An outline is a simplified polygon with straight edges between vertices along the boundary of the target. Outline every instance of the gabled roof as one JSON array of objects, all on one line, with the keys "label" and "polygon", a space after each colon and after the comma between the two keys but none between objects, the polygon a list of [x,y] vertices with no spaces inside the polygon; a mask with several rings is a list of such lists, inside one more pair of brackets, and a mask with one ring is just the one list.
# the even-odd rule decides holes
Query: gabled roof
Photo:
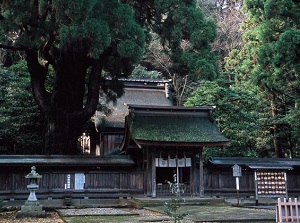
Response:
[{"label": "gabled roof", "polygon": [[220,134],[216,123],[211,114],[212,107],[191,107],[169,106],[151,106],[129,105],[129,114],[126,118],[126,124],[125,135],[122,146],[124,147],[131,139],[140,147],[151,145],[164,146],[179,146],[188,147],[211,146],[220,146],[228,144],[229,140]]},{"label": "gabled roof", "polygon": [[170,94],[168,86],[169,80],[160,80],[138,79],[122,79],[124,86],[124,92],[123,96],[118,99],[116,104],[110,103],[108,106],[112,113],[108,115],[98,112],[96,114],[96,127],[103,127],[103,125],[106,127],[115,127],[124,128],[125,117],[128,113],[128,109],[127,104],[152,105],[168,106],[172,106],[172,97]]}]

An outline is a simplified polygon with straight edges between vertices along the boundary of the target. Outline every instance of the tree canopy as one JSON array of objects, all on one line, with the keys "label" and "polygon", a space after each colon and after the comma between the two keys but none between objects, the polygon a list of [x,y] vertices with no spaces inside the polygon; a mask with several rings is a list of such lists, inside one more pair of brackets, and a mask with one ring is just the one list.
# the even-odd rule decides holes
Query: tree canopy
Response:
[{"label": "tree canopy", "polygon": [[243,37],[244,45],[241,50],[234,50],[228,55],[226,67],[232,74],[235,78],[235,82],[245,89],[256,89],[258,98],[260,102],[257,106],[257,108],[265,118],[263,124],[263,130],[268,133],[270,150],[275,151],[274,156],[283,157],[291,151],[296,155],[298,149],[299,137],[298,125],[295,119],[299,114],[298,104],[299,102],[300,41],[300,33],[299,29],[300,21],[300,7],[299,2],[291,0],[259,0],[257,1],[245,0],[243,9],[247,17],[242,25],[244,32]]},{"label": "tree canopy", "polygon": [[[109,100],[114,100],[123,93],[122,84],[118,82],[118,78],[128,76],[131,72],[133,63],[138,62],[145,52],[145,41],[149,42],[151,36],[157,35],[165,55],[171,59],[171,63],[167,68],[170,74],[192,81],[201,78],[212,79],[217,76],[218,71],[214,55],[210,48],[210,43],[215,37],[215,27],[212,21],[206,20],[200,10],[196,8],[196,1],[175,0],[149,0],[145,1],[117,0],[54,0],[50,1],[42,0],[29,1],[25,0],[18,0],[14,1],[2,0],[0,4],[0,48],[24,53],[29,73],[32,93],[46,123],[45,144],[44,154],[76,154],[77,140],[83,125],[96,111],[98,105],[99,95],[104,96]],[[50,67],[54,72],[53,85],[46,89],[45,84],[49,77]],[[107,78],[114,81],[106,82]]]},{"label": "tree canopy", "polygon": [[[216,105],[215,113],[222,133],[232,140],[228,149],[215,151],[221,154],[243,156],[299,156],[300,127],[298,121],[300,116],[299,105],[300,84],[299,80],[300,62],[300,6],[297,0],[270,0],[218,1],[217,8],[210,8],[210,1],[176,0],[100,0],[52,1],[38,0],[32,1],[18,0],[14,1],[2,0],[0,4],[0,47],[9,52],[21,52],[25,57],[28,73],[19,66],[5,70],[1,70],[0,103],[9,110],[1,109],[2,114],[15,118],[22,117],[14,115],[18,112],[28,113],[26,121],[22,126],[16,124],[9,129],[10,135],[22,128],[31,128],[34,119],[38,117],[31,100],[23,99],[28,93],[21,95],[18,89],[28,90],[29,81],[34,98],[45,122],[45,154],[76,154],[76,144],[83,125],[94,114],[96,109],[103,109],[107,100],[114,100],[123,94],[122,83],[118,82],[118,77],[128,77],[135,63],[139,63],[133,75],[144,75],[171,78],[177,104],[190,106],[201,105]],[[1,61],[7,65],[11,65],[11,60],[1,53]],[[8,126],[9,120],[2,116],[0,122]],[[8,132],[0,130],[0,137],[8,137]],[[99,94],[106,99],[99,105]],[[16,103],[15,97],[22,98],[22,103]],[[5,138],[8,143],[10,138]],[[27,135],[33,137],[33,133]]]},{"label": "tree canopy", "polygon": [[187,1],[183,0],[147,0],[143,1],[123,0],[132,6],[134,10],[136,19],[142,27],[146,30],[148,44],[141,64],[150,69],[154,69],[160,71],[165,78],[172,79],[172,86],[174,90],[174,99],[178,105],[183,105],[188,94],[191,90],[198,80],[214,80],[218,75],[218,67],[216,58],[211,48],[211,44],[214,40],[216,36],[216,26],[213,20],[205,16],[197,5],[197,1],[191,0]]},{"label": "tree canopy", "polygon": [[43,149],[44,134],[43,136],[44,128],[44,123],[40,117],[40,113],[31,93],[30,80],[27,70],[27,65],[23,62],[14,65],[7,69],[0,68],[0,95],[3,95],[0,99],[0,154],[39,154],[42,147]]},{"label": "tree canopy", "polygon": [[[47,129],[45,137],[45,153],[52,154],[72,154],[76,153],[77,138],[82,130],[81,126],[93,115],[97,107],[100,89],[104,94],[111,96],[109,89],[115,87],[116,94],[121,94],[120,85],[106,86],[101,75],[102,70],[108,71],[112,79],[128,73],[132,63],[137,61],[143,54],[145,37],[143,29],[135,22],[131,8],[127,4],[123,4],[116,0],[64,1],[59,0],[47,1],[42,0],[36,1],[19,0],[15,1],[4,1],[0,5],[0,47],[7,49],[24,52],[30,76],[33,95],[47,123]],[[50,65],[53,69],[55,74],[52,88],[47,90],[44,85],[48,77]]]}]

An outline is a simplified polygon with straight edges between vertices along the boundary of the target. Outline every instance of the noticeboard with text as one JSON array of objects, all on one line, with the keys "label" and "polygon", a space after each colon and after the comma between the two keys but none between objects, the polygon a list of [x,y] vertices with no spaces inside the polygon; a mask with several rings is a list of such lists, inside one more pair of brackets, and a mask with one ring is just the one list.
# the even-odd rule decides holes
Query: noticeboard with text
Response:
[{"label": "noticeboard with text", "polygon": [[232,168],[233,170],[233,176],[236,177],[241,177],[242,175],[241,167],[240,166],[235,164]]}]

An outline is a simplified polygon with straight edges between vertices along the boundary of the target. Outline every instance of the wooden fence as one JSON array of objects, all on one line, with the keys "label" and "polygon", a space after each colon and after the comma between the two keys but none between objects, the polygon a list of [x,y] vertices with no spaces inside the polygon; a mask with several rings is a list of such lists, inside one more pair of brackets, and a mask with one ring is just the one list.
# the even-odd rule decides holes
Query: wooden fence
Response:
[{"label": "wooden fence", "polygon": [[280,198],[278,198],[278,201],[276,209],[276,222],[278,223],[291,222],[295,222],[299,223],[300,221],[300,203],[296,198],[292,200],[293,199],[289,198],[288,201],[285,197],[282,202]]}]

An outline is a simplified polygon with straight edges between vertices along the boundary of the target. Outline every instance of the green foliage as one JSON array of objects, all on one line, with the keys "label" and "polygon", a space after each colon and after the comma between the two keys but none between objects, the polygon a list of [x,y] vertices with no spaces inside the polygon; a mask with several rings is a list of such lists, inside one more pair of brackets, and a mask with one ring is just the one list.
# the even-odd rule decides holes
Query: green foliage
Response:
[{"label": "green foliage", "polygon": [[17,64],[13,66],[8,70],[1,68],[0,70],[1,76],[0,74],[1,87],[0,92],[2,92],[3,98],[0,102],[0,144],[0,154],[22,154],[27,153],[34,154],[38,154],[42,152],[43,144],[43,127],[38,109],[36,104],[34,101],[31,93],[30,80],[28,76],[26,65],[23,60]]},{"label": "green foliage", "polygon": [[[140,24],[144,26],[148,33],[148,41],[155,41],[159,40],[159,44],[156,42],[156,49],[150,49],[144,57],[146,62],[142,64],[149,69],[156,69],[160,71],[165,78],[173,80],[172,86],[175,94],[175,100],[178,105],[182,105],[190,91],[194,82],[201,80],[214,80],[218,75],[218,67],[215,56],[211,49],[211,44],[216,36],[216,26],[214,22],[203,15],[200,9],[196,5],[196,1],[172,0],[154,0],[138,1],[128,0],[124,2],[130,3],[133,7]],[[149,45],[153,48],[153,43]]]},{"label": "green foliage", "polygon": [[[114,100],[116,96],[120,96],[122,92],[122,86],[116,82],[117,78],[127,76],[131,72],[133,63],[138,62],[144,53],[145,32],[157,33],[160,37],[164,52],[171,60],[170,66],[166,66],[168,71],[168,78],[178,77],[178,81],[174,81],[174,88],[181,99],[184,91],[188,88],[186,83],[195,82],[200,79],[214,79],[218,73],[215,57],[210,48],[210,44],[215,37],[215,26],[213,22],[205,18],[193,0],[148,0],[144,1],[124,0],[55,0],[51,1],[39,0],[35,1],[17,0],[15,1],[1,1],[0,6],[0,37],[1,47],[25,52],[32,84],[32,91],[40,109],[47,122],[47,131],[45,144],[50,153],[70,153],[76,146],[76,138],[80,133],[83,123],[93,115],[96,109],[99,95],[97,91],[100,85],[100,94],[105,97],[105,103],[110,99]],[[50,72],[49,65],[53,68],[55,78],[52,87],[45,87]],[[106,72],[114,82],[108,86],[101,72]]]},{"label": "green foliage", "polygon": [[220,79],[217,81],[205,81],[201,83],[200,87],[195,90],[185,104],[187,106],[202,106],[209,105],[215,107],[213,113],[217,120],[220,131],[225,136],[230,139],[230,145],[222,149],[218,148],[214,149],[210,148],[204,151],[205,160],[211,156],[237,156],[241,157],[248,156],[258,156],[262,149],[264,149],[264,143],[261,138],[264,135],[262,131],[259,131],[261,123],[259,121],[259,114],[253,111],[257,108],[258,100],[256,97],[255,92],[251,91],[246,91],[236,87],[234,84],[227,80]]},{"label": "green foliage", "polygon": [[[51,3],[41,0],[34,3],[22,0],[2,3],[2,15],[4,19],[1,22],[0,36],[2,40],[6,40],[9,32],[18,30],[21,23],[24,27],[23,33],[16,38],[16,45],[28,48],[39,48],[51,34],[55,34],[57,46],[62,47],[66,45],[72,45],[79,50],[86,49],[93,58],[99,58],[100,54],[113,42],[117,39],[121,40],[119,44],[123,45],[129,41],[132,48],[136,49],[140,53],[127,55],[125,57],[132,57],[136,59],[140,56],[143,49],[144,36],[143,32],[135,22],[132,16],[132,12],[129,6],[124,4],[120,4],[117,0],[113,0],[99,1],[95,0],[83,1],[84,0],[68,1],[56,0]],[[52,9],[52,13],[48,12]]]},{"label": "green foliage", "polygon": [[133,78],[137,78],[154,79],[160,79],[162,78],[162,74],[159,72],[154,70],[152,71],[148,71],[145,66],[137,65],[134,69],[131,75],[129,76]]},{"label": "green foliage", "polygon": [[188,213],[186,212],[179,212],[181,205],[182,201],[183,202],[185,201],[181,198],[181,194],[185,192],[180,188],[179,182],[178,184],[177,180],[177,176],[175,173],[173,176],[174,182],[169,182],[168,180],[168,185],[169,183],[171,193],[176,197],[174,198],[169,201],[165,202],[165,206],[164,204],[165,209],[164,210],[167,215],[173,218],[175,223],[180,223],[180,222],[184,217],[188,215]]},{"label": "green foliage", "polygon": [[[117,78],[127,76],[131,70],[133,64],[141,58],[144,50],[145,35],[143,29],[136,23],[131,6],[122,3],[118,0],[78,0],[70,1],[59,0],[49,1],[41,0],[33,1],[18,0],[14,1],[0,1],[0,47],[24,52],[28,68],[32,92],[44,119],[46,123],[45,146],[45,153],[58,154],[68,154],[75,153],[78,137],[82,130],[82,125],[89,120],[96,110],[99,96],[99,85],[101,93],[107,100],[114,99],[115,95],[120,96],[122,91],[122,85],[115,83],[108,85],[102,74],[103,70],[117,83]],[[54,78],[51,86],[48,85],[52,74]]]},{"label": "green foliage", "polygon": [[258,0],[256,1],[248,0],[244,2],[243,9],[247,15],[247,19],[243,23],[242,27],[245,31],[243,38],[245,42],[244,47],[239,51],[232,52],[227,59],[226,69],[233,73],[235,81],[244,89],[257,88],[256,96],[260,101],[259,105],[256,110],[263,121],[260,130],[267,134],[265,137],[269,139],[269,143],[268,147],[272,149],[277,157],[283,157],[286,151],[291,150],[296,155],[298,149],[298,140],[294,140],[299,137],[298,131],[293,128],[298,128],[293,118],[297,116],[298,111],[299,85],[300,87],[299,76],[300,57],[299,50],[300,39],[299,36],[300,14],[300,5],[294,1],[290,0],[286,1],[282,0]]},{"label": "green foliage", "polygon": [[[154,31],[162,33],[161,38],[162,44],[170,49],[170,57],[173,63],[172,67],[170,68],[171,72],[177,73],[183,76],[185,75],[189,75],[190,79],[195,80],[199,78],[202,79],[213,79],[217,74],[217,68],[215,58],[211,51],[210,44],[214,39],[216,26],[213,22],[205,19],[204,18],[200,10],[196,8],[194,3],[188,4],[183,1],[169,1],[169,4],[161,6],[160,10],[164,11],[169,8],[167,16],[163,23],[156,23],[154,27]],[[187,43],[183,42],[185,41],[190,41]],[[210,67],[209,71],[206,67]]]}]

